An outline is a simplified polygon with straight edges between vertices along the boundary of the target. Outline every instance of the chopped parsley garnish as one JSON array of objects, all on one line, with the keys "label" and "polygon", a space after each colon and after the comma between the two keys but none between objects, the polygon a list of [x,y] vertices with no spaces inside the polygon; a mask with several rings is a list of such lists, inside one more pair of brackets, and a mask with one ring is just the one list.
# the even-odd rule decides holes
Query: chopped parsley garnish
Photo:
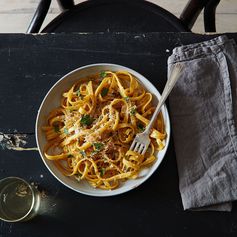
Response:
[{"label": "chopped parsley garnish", "polygon": [[74,155],[70,154],[66,157],[68,158],[72,158],[73,156]]},{"label": "chopped parsley garnish", "polygon": [[93,143],[93,144],[95,151],[101,151],[99,150],[103,149],[104,146],[103,143],[98,143],[100,142],[96,143]]},{"label": "chopped parsley garnish", "polygon": [[81,97],[81,93],[79,88],[76,92],[76,95],[79,97]]},{"label": "chopped parsley garnish", "polygon": [[100,72],[100,77],[104,78],[105,76],[106,78],[106,74],[107,75],[105,71],[101,71],[103,72]]},{"label": "chopped parsley garnish", "polygon": [[105,176],[104,175],[106,171],[106,169],[105,168],[101,168],[100,173],[101,176]]},{"label": "chopped parsley garnish", "polygon": [[88,126],[92,124],[93,120],[92,116],[91,118],[90,115],[86,114],[87,115],[82,115],[82,117],[80,121],[80,124],[86,126]]},{"label": "chopped parsley garnish", "polygon": [[132,107],[130,111],[131,116],[132,115],[135,115],[137,111],[136,112],[136,107]]},{"label": "chopped parsley garnish", "polygon": [[54,131],[54,132],[59,133],[60,131],[59,125],[53,125]]},{"label": "chopped parsley garnish", "polygon": [[145,126],[144,128],[143,124],[139,123],[137,125],[138,130],[142,132],[145,130]]},{"label": "chopped parsley garnish", "polygon": [[64,132],[67,136],[69,133],[69,132],[67,128],[64,128]]},{"label": "chopped parsley garnish", "polygon": [[83,150],[81,150],[80,153],[82,156],[83,157],[87,156],[86,155],[85,151]]},{"label": "chopped parsley garnish", "polygon": [[130,97],[127,96],[123,98],[126,100],[124,101],[129,102],[130,101]]},{"label": "chopped parsley garnish", "polygon": [[103,88],[101,92],[101,96],[103,97],[107,95],[109,90],[108,88]]}]

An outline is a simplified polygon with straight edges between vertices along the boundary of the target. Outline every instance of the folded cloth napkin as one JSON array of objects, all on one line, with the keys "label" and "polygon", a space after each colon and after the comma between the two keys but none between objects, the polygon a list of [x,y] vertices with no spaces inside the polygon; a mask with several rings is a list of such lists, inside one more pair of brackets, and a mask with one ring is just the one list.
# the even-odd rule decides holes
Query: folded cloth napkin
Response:
[{"label": "folded cloth napkin", "polygon": [[184,209],[199,210],[208,210],[231,211],[231,201],[237,200],[237,101],[237,48],[235,42],[229,39],[225,36],[221,36],[214,39],[200,43],[178,47],[173,50],[173,54],[168,58],[168,76],[174,63],[183,63],[184,69],[181,76],[170,95],[169,99],[170,113],[172,125],[175,150],[179,176],[179,187]]}]

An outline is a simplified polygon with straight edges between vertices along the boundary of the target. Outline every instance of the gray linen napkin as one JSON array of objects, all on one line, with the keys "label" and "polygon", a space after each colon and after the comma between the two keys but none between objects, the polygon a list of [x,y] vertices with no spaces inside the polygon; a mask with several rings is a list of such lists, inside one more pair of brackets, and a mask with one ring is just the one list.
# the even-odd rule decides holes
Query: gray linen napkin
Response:
[{"label": "gray linen napkin", "polygon": [[237,200],[237,130],[236,128],[237,120],[237,49],[234,41],[229,39],[225,36],[221,36],[214,39],[200,43],[175,48],[172,55],[168,58],[168,73],[169,75],[172,65],[178,62],[184,65],[184,70],[181,77],[178,81],[170,95],[169,99],[170,111],[179,177],[179,187],[184,209],[199,210],[208,210],[231,211],[231,201]]}]

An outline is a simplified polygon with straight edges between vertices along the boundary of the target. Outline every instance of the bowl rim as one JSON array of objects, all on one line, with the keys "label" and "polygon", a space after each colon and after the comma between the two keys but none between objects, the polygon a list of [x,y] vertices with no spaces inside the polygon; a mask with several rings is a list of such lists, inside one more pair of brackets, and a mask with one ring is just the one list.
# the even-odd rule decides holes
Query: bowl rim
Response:
[{"label": "bowl rim", "polygon": [[[35,125],[35,137],[38,150],[41,158],[44,164],[53,176],[61,183],[65,186],[74,191],[85,195],[97,197],[103,197],[114,196],[125,193],[134,189],[139,186],[152,176],[152,175],[158,168],[162,162],[166,155],[168,147],[170,142],[171,130],[170,117],[165,103],[162,109],[165,113],[165,118],[164,119],[166,122],[165,126],[167,135],[166,140],[166,144],[163,150],[164,154],[160,161],[153,171],[148,173],[141,181],[137,181],[137,183],[130,188],[121,191],[119,188],[112,190],[108,192],[105,192],[109,190],[103,190],[106,191],[102,194],[99,194],[88,192],[78,189],[76,189],[68,184],[61,180],[47,164],[45,159],[46,159],[41,151],[39,143],[38,134],[39,119],[42,108],[49,95],[58,84],[66,78],[77,72],[82,70],[99,66],[113,67],[117,67],[121,70],[127,71],[136,77],[136,79],[144,84],[148,87],[153,87],[159,100],[161,95],[158,90],[148,79],[138,72],[128,67],[117,64],[111,63],[94,63],[92,64],[88,64],[77,68],[67,73],[54,83],[48,91],[44,97],[39,107],[37,114]],[[153,166],[151,165],[149,169]]]}]

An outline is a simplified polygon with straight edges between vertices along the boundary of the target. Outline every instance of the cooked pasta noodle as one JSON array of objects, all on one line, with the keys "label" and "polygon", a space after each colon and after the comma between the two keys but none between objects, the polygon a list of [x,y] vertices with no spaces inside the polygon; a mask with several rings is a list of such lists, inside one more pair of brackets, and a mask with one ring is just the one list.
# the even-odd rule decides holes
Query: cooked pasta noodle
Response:
[{"label": "cooked pasta noodle", "polygon": [[47,119],[47,125],[43,127],[46,135],[47,141],[44,152],[47,159],[52,160],[60,171],[67,176],[73,176],[79,180],[85,179],[94,187],[108,190],[117,188],[121,182],[130,179],[136,179],[142,167],[152,164],[156,158],[155,155],[155,150],[161,151],[164,148],[166,135],[163,118],[161,112],[159,115],[150,136],[151,142],[149,147],[145,155],[141,155],[128,149],[136,134],[143,131],[155,109],[152,104],[152,94],[146,91],[131,74],[125,71],[111,72],[113,71],[105,71],[79,80],[67,91],[62,95],[61,106],[51,111]]}]

